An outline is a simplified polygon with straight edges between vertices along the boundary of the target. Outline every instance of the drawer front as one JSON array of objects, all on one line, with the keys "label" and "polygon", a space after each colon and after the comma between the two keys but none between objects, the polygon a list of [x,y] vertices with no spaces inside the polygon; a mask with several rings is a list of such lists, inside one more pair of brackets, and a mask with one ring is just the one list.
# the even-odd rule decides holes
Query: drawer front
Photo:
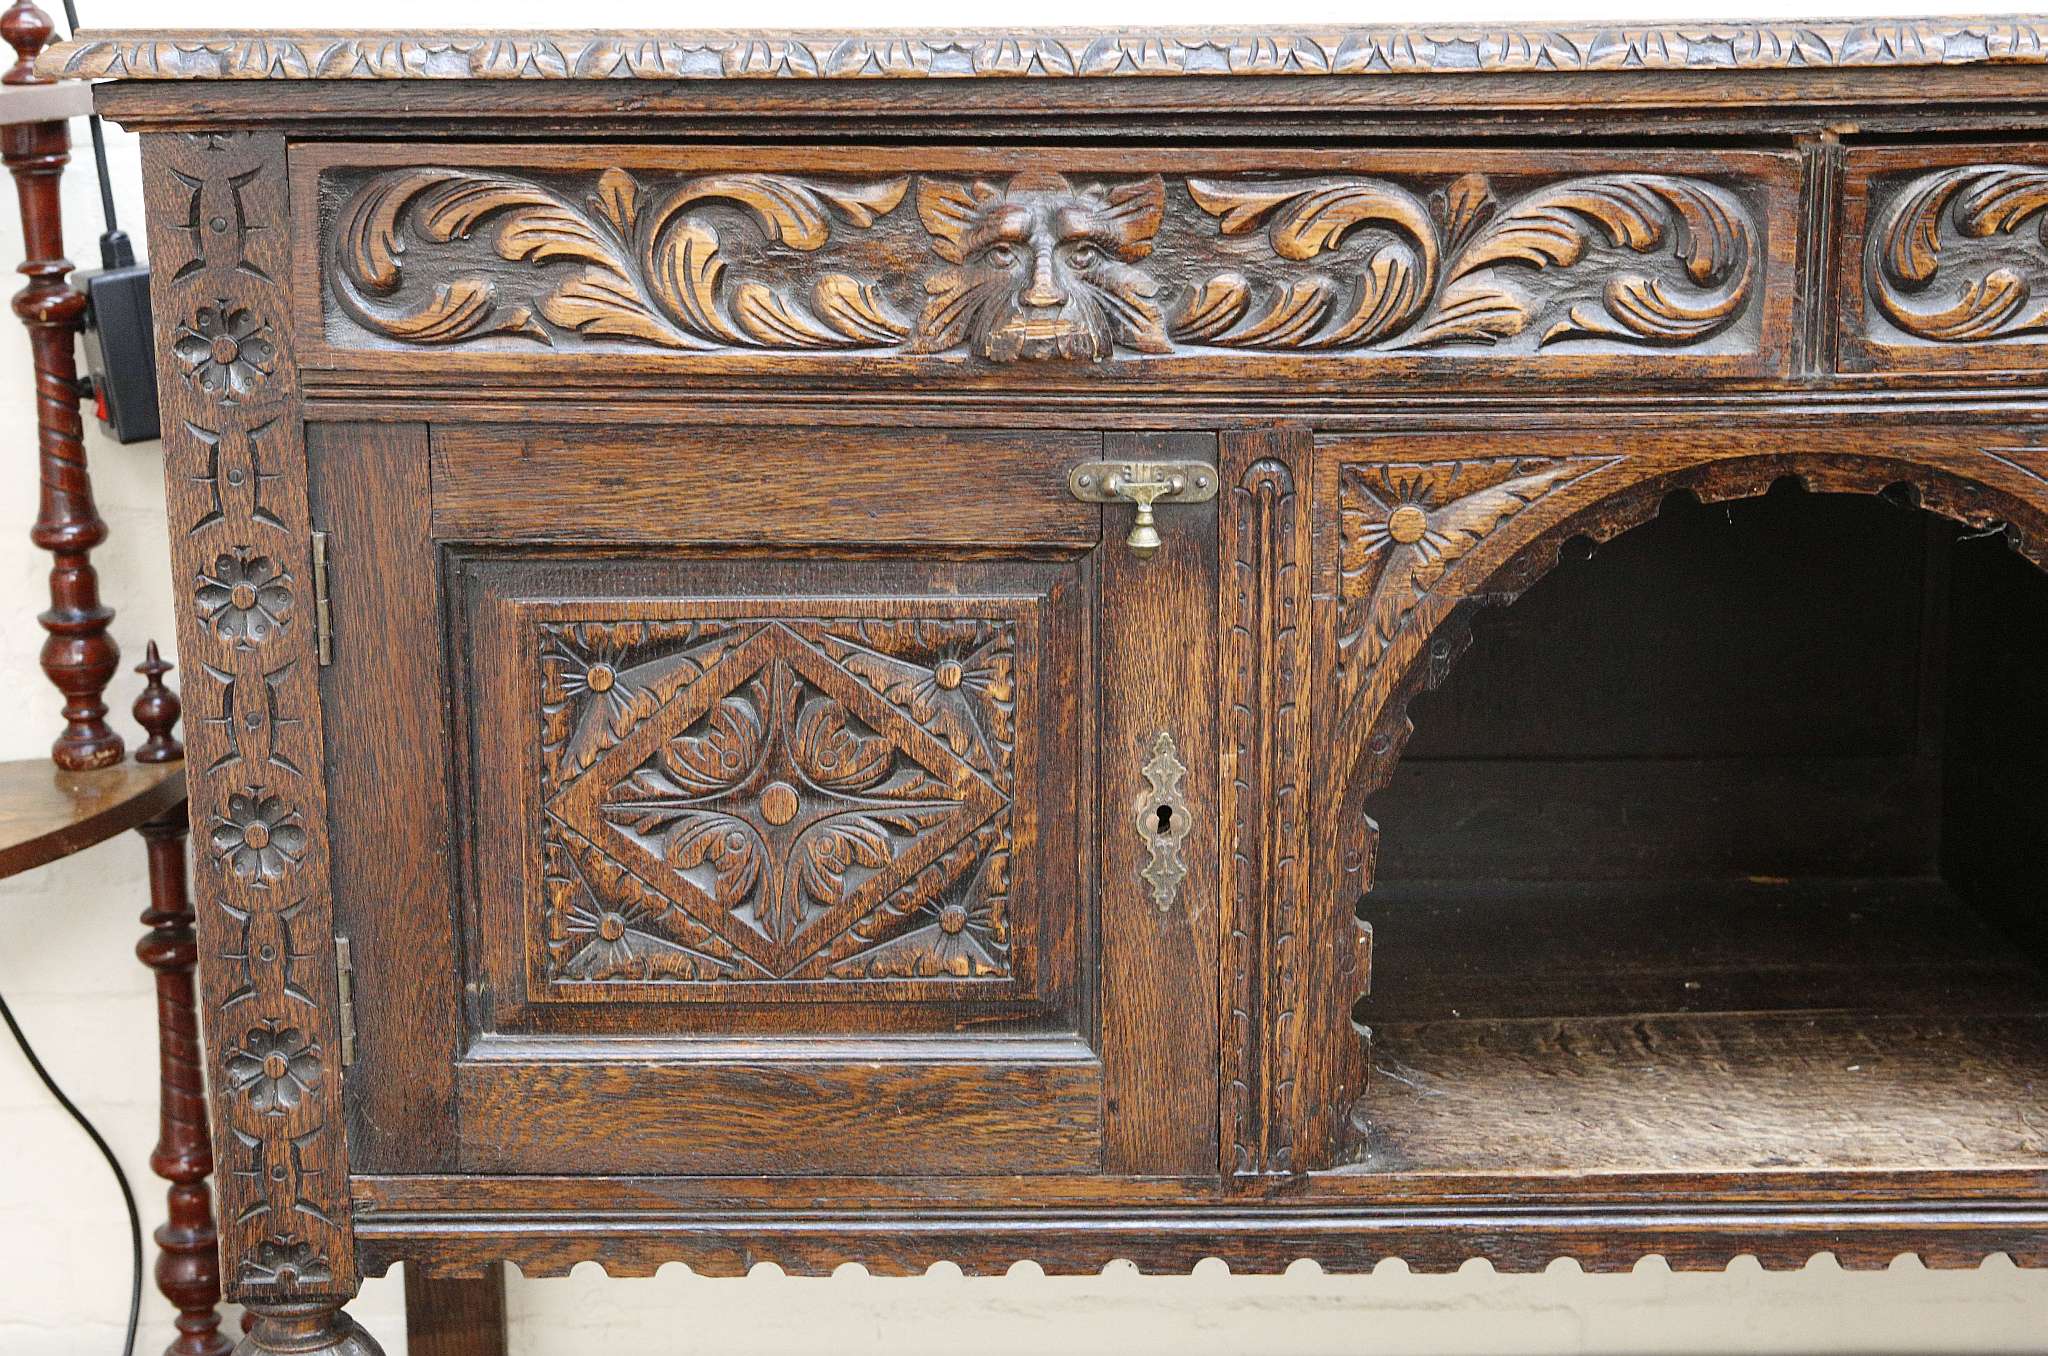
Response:
[{"label": "drawer front", "polygon": [[1256,385],[1345,391],[1361,379],[1434,384],[1472,378],[1475,363],[1540,380],[1773,379],[1789,372],[1800,170],[1791,152],[1600,150],[1034,150],[435,146],[306,145],[294,150],[301,353],[307,367],[425,379],[459,374],[520,387],[540,382],[933,381],[975,384]]},{"label": "drawer front", "polygon": [[[1169,675],[1137,657],[1130,630],[1157,616],[1214,616],[1215,505],[1161,506],[1158,568],[1115,585],[1132,560],[1101,506],[1076,499],[1066,473],[1104,451],[1101,435],[891,430],[742,434],[723,428],[612,429],[474,425],[408,438],[355,426],[316,426],[312,456],[333,563],[334,664],[322,675],[330,725],[340,929],[351,935],[359,981],[358,1151],[365,1166],[422,1168],[400,1128],[438,1085],[458,1128],[440,1166],[508,1173],[989,1174],[1214,1170],[1216,1045],[1214,1003],[1215,761],[1201,745],[1214,688],[1203,661]],[[1158,730],[1184,744],[1184,882],[1171,909],[1155,899],[1131,811]],[[450,859],[445,885],[393,873],[440,854]],[[1162,1063],[1189,1075],[1150,1087]]]},{"label": "drawer front", "polygon": [[1846,160],[1842,246],[1837,274],[1842,367],[1853,372],[2038,371],[2048,364],[2048,250],[2042,242],[2048,204],[2048,146],[2031,143],[1852,150]]}]

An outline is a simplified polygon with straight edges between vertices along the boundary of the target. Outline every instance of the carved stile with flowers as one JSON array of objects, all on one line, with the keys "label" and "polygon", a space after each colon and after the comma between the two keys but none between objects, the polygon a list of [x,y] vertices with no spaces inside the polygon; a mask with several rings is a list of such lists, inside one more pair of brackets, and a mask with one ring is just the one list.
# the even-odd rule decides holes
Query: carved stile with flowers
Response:
[{"label": "carved stile with flowers", "polygon": [[159,361],[174,576],[184,593],[178,619],[192,766],[191,807],[198,853],[195,887],[220,1179],[222,1252],[236,1263],[225,1277],[229,1298],[282,1300],[348,1296],[357,1285],[340,1102],[340,1064],[312,602],[308,512],[294,362],[285,316],[289,234],[283,138],[243,134],[153,135],[145,139],[144,168],[150,201],[184,207],[151,215],[152,303],[173,337]]}]

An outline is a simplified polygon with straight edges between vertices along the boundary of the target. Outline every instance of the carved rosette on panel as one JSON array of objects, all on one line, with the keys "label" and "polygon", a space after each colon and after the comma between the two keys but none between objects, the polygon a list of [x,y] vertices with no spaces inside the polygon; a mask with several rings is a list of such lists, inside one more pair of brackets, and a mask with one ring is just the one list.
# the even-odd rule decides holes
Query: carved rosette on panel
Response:
[{"label": "carved rosette on panel", "polygon": [[161,358],[161,394],[175,577],[182,582],[179,633],[194,776],[188,785],[199,860],[195,884],[208,1041],[213,1061],[215,1140],[223,1158],[221,1239],[230,1299],[284,1299],[351,1295],[357,1283],[342,1125],[333,923],[328,892],[321,726],[308,582],[310,529],[284,281],[288,270],[285,150],[282,137],[208,134],[145,138],[154,306],[176,335]]},{"label": "carved rosette on panel", "polygon": [[1014,786],[1015,622],[982,618],[834,619],[543,622],[537,695],[541,738],[545,919],[529,958],[537,991],[584,999],[622,988],[726,992],[745,984],[806,981],[827,997],[836,980],[966,981],[1009,978],[1015,971],[1009,888]]},{"label": "carved rosette on panel", "polygon": [[1644,172],[1573,176],[1502,191],[1484,176],[1166,178],[1160,175],[1081,177],[1043,171],[969,177],[929,174],[861,181],[758,173],[537,175],[453,168],[343,174],[338,204],[325,218],[331,338],[338,344],[612,346],[693,351],[926,355],[991,362],[1139,360],[1207,352],[1442,356],[1689,348],[1751,352],[1763,275],[1763,225],[1739,192],[1708,180]]},{"label": "carved rosette on panel", "polygon": [[1909,339],[1947,345],[2023,340],[2040,343],[2048,336],[2048,167],[1992,164],[1950,169],[1914,178],[1896,192],[1872,229],[1865,277],[1870,301],[1883,318]]}]

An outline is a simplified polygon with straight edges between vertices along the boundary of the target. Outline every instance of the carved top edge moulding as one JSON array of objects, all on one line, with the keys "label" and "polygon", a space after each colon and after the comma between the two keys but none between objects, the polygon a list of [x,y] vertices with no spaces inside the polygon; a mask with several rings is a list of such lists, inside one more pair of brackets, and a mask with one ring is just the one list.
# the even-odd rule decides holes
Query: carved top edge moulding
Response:
[{"label": "carved top edge moulding", "polygon": [[37,66],[48,77],[137,79],[572,79],[939,78],[1131,76],[1466,74],[1480,72],[1710,71],[1937,66],[1988,63],[2048,64],[2048,20],[2030,17],[1941,18],[1755,22],[1706,21],[1658,26],[1604,25],[1516,28],[1480,26],[1264,29],[1175,32],[1138,30],[757,32],[723,30],[607,32],[91,31],[48,49]]}]

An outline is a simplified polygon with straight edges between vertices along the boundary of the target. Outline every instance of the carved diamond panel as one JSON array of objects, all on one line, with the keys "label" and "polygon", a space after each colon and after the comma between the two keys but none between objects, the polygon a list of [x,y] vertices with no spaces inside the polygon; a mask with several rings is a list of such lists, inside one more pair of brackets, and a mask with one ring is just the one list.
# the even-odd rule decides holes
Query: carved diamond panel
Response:
[{"label": "carved diamond panel", "polygon": [[1013,973],[1008,891],[1014,787],[1015,623],[975,618],[889,620],[762,618],[737,620],[548,622],[538,626],[544,935],[530,953],[536,990],[574,998],[607,985],[689,985],[848,979],[982,980]]}]

